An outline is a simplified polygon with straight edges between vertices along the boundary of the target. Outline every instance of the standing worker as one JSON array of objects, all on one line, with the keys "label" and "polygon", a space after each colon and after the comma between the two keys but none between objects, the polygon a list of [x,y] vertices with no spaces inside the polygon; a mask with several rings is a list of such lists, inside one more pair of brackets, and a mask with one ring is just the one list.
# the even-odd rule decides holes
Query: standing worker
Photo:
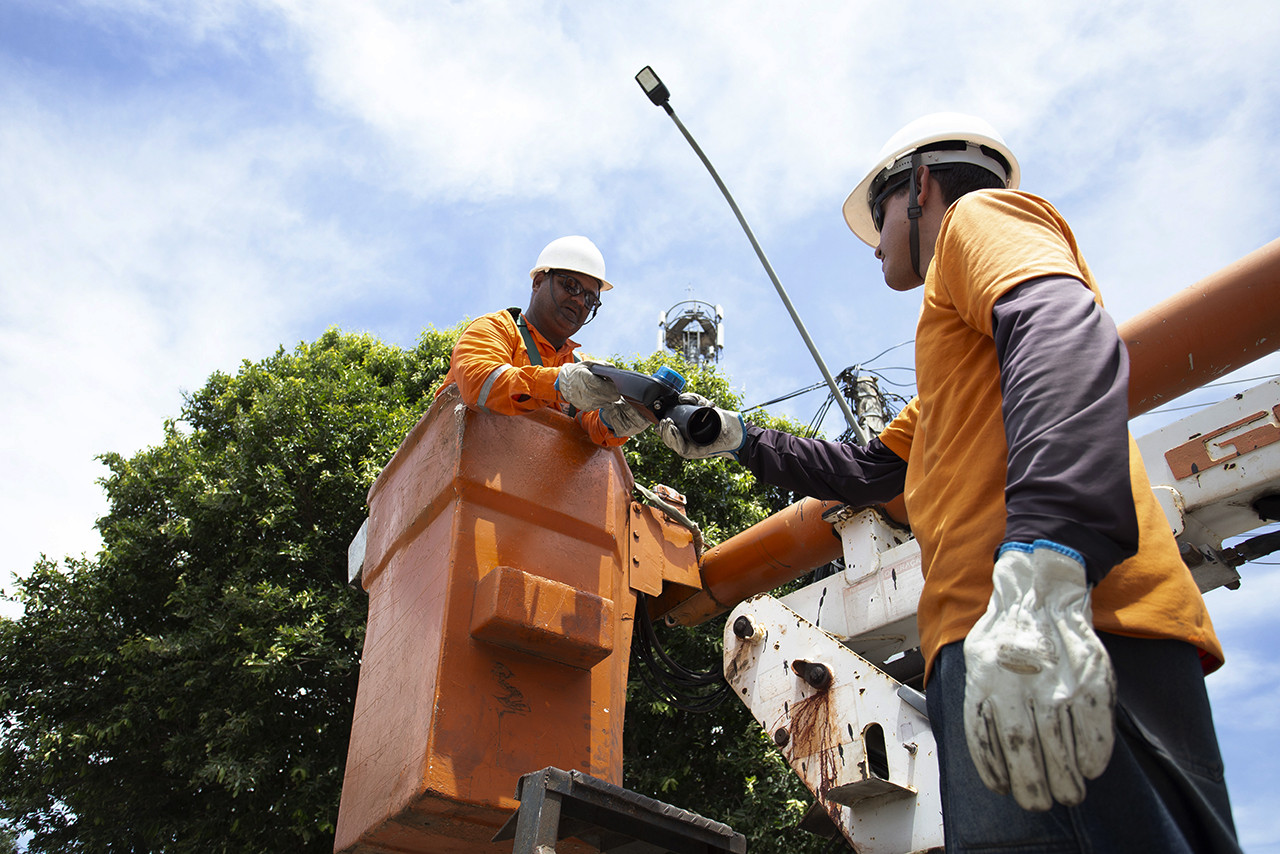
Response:
[{"label": "standing worker", "polygon": [[496,414],[515,415],[546,407],[556,407],[575,418],[595,443],[608,447],[619,446],[649,425],[649,421],[622,399],[612,381],[595,376],[574,352],[579,345],[569,337],[594,318],[601,304],[600,293],[613,287],[605,277],[604,258],[593,242],[584,236],[565,236],[552,241],[541,252],[530,274],[532,289],[528,306],[523,312],[515,307],[484,315],[468,325],[453,348],[450,365],[436,396],[451,384],[456,384],[466,405]]},{"label": "standing worker", "polygon": [[1128,355],[1068,225],[1047,201],[1018,190],[1019,165],[1000,135],[980,118],[936,113],[911,123],[894,135],[843,206],[853,234],[874,248],[887,285],[898,292],[925,286],[916,335],[917,397],[866,447],[796,437],[744,423],[738,413],[721,412],[726,431],[712,446],[695,446],[666,419],[658,426],[663,442],[685,458],[731,455],[766,481],[814,497],[864,506],[903,495],[926,575],[918,612],[930,720],[938,742],[945,837],[948,851],[1239,852],[1203,675],[1224,660],[1205,606],[1150,487],[1136,444],[1127,432]]}]

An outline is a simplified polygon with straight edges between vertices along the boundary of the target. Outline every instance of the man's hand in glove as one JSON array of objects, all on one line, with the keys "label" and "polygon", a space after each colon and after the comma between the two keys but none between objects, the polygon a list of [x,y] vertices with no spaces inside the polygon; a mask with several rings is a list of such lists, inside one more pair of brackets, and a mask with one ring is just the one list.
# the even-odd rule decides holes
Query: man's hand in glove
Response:
[{"label": "man's hand in glove", "polygon": [[652,423],[635,407],[623,400],[617,400],[599,408],[599,414],[603,424],[618,438],[629,438],[639,434]]},{"label": "man's hand in glove", "polygon": [[1020,806],[1029,810],[1048,810],[1055,801],[1071,807],[1085,799],[1085,780],[1100,776],[1108,764],[1114,741],[1115,678],[1108,655],[1092,627],[1089,590],[1082,558],[1076,551],[1044,539],[1031,544],[1007,543],[1001,547],[993,572],[994,590],[987,609],[966,638],[963,648],[967,672],[964,705],[964,722],[969,752],[986,787],[1000,794],[1011,793]]},{"label": "man's hand in glove", "polygon": [[[745,437],[745,427],[741,415],[737,412],[716,408],[722,427],[717,438],[709,444],[700,445],[682,435],[671,418],[664,418],[658,425],[658,433],[663,442],[678,455],[686,459],[700,459],[714,457],[732,457],[736,459],[736,452],[742,447]],[[679,404],[698,406],[711,406],[710,400],[693,393],[680,394]]]},{"label": "man's hand in glove", "polygon": [[590,370],[588,361],[568,363],[559,368],[555,386],[561,398],[571,405],[584,412],[596,409],[620,399],[620,393],[612,381],[595,375]]}]

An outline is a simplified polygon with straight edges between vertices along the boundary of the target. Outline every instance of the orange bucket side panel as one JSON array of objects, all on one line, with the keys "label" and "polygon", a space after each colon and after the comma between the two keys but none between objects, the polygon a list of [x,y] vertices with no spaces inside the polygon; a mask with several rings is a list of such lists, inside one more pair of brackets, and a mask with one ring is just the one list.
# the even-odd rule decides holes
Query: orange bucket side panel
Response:
[{"label": "orange bucket side panel", "polygon": [[366,556],[369,621],[335,845],[335,851],[486,851],[488,839],[515,807],[515,783],[521,775],[553,764],[621,783],[623,711],[634,597],[627,584],[625,559],[631,477],[620,452],[598,448],[571,420],[550,411],[512,418],[465,410],[446,392],[412,431],[370,493],[369,547]]}]

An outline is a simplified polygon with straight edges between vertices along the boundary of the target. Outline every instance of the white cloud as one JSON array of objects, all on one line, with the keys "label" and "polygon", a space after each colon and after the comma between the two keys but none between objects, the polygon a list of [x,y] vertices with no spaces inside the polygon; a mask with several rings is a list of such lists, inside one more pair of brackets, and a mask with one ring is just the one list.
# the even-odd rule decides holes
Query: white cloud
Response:
[{"label": "white cloud", "polygon": [[43,99],[37,83],[25,93],[10,83],[2,92],[7,121],[0,131],[0,189],[18,203],[0,208],[0,256],[9,260],[0,288],[5,308],[0,325],[0,387],[4,388],[3,445],[7,489],[0,500],[6,573],[28,570],[41,550],[54,557],[96,551],[98,541],[90,525],[106,508],[95,480],[106,472],[93,458],[106,451],[129,453],[160,438],[162,419],[178,415],[181,390],[197,388],[214,368],[233,371],[243,357],[260,357],[297,339],[299,325],[317,327],[310,305],[341,303],[349,282],[379,264],[377,247],[356,245],[329,221],[312,219],[289,197],[292,172],[318,156],[305,135],[247,129],[211,139],[206,129],[231,121],[226,104],[213,100],[185,112],[180,104],[131,102],[104,105],[66,93]]}]

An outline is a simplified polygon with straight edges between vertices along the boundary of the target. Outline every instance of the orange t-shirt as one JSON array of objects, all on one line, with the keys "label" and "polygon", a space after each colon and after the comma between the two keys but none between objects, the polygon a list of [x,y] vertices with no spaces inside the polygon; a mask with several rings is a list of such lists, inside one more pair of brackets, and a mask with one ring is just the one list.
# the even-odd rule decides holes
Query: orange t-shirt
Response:
[{"label": "orange t-shirt", "polygon": [[[904,495],[912,529],[920,545],[925,583],[917,614],[926,668],[943,645],[963,639],[985,610],[991,595],[994,553],[1005,537],[1007,456],[999,369],[992,320],[995,303],[1018,284],[1044,276],[1068,276],[1084,281],[1101,305],[1098,289],[1066,222],[1048,202],[1019,191],[995,190],[966,194],[945,214],[926,279],[916,339],[917,396],[880,435],[881,442],[909,463]],[[1152,492],[1136,443],[1130,438],[1130,474],[1140,533],[1138,553],[1113,568],[1091,594],[1096,629],[1127,636],[1186,640],[1200,649],[1212,669],[1224,658],[1202,598]]]},{"label": "orange t-shirt", "polygon": [[[558,350],[531,325],[527,326],[540,355],[543,366],[533,365],[512,314],[505,310],[481,316],[468,325],[454,346],[449,369],[435,395],[452,383],[457,384],[463,400],[468,406],[503,415],[516,415],[546,407],[557,407],[569,411],[562,404],[555,386],[558,368],[575,360],[574,351],[579,345],[570,339]],[[615,436],[602,421],[598,412],[577,412],[574,417],[596,444],[608,447],[621,446],[627,439]]]}]

